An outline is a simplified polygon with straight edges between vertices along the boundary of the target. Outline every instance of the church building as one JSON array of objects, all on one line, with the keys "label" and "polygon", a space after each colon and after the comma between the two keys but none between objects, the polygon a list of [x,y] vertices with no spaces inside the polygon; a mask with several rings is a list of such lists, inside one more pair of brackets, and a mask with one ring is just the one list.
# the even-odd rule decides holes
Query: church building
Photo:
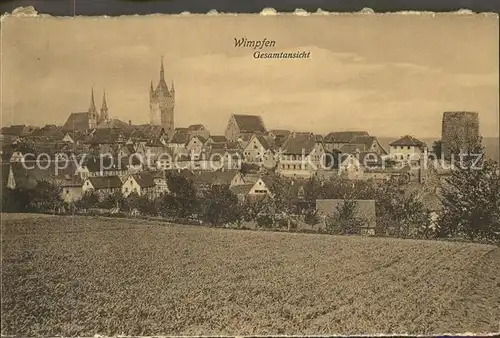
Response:
[{"label": "church building", "polygon": [[153,84],[151,81],[150,90],[150,124],[162,126],[166,134],[170,136],[174,133],[174,117],[175,95],[175,91],[173,81],[169,90],[164,75],[163,57],[161,61],[160,78],[155,90],[153,88]]},{"label": "church building", "polygon": [[62,128],[64,132],[79,132],[86,133],[91,130],[98,127],[99,125],[107,123],[109,120],[108,110],[105,93],[104,92],[103,97],[102,106],[100,112],[98,112],[95,103],[93,89],[91,91],[91,99],[89,108],[87,112],[71,113],[67,120]]}]

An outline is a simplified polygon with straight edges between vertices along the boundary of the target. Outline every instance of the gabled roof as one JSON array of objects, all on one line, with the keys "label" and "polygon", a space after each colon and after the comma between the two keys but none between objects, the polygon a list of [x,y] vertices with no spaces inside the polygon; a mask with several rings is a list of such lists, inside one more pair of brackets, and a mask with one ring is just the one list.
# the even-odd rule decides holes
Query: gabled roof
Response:
[{"label": "gabled roof", "polygon": [[300,132],[302,133],[293,132],[287,139],[283,146],[283,154],[300,155],[304,153],[306,156],[310,154],[315,147],[316,143],[315,137],[313,133],[308,133]]},{"label": "gabled roof", "polygon": [[209,140],[214,143],[223,143],[227,142],[227,138],[223,135],[211,135],[208,140]]},{"label": "gabled roof", "polygon": [[175,131],[170,140],[169,139],[169,143],[178,144],[186,144],[189,140],[189,133],[188,135],[187,131],[184,131],[180,130],[182,131]]},{"label": "gabled roof", "polygon": [[14,125],[3,127],[1,130],[1,134],[5,135],[14,136],[25,136],[30,135],[30,134],[38,129],[38,127],[29,126],[22,124],[24,125]]},{"label": "gabled roof", "polygon": [[96,190],[101,189],[110,189],[119,188],[122,186],[122,182],[120,178],[117,176],[99,176],[97,177],[89,177],[88,179]]},{"label": "gabled roof", "polygon": [[88,130],[89,126],[89,114],[86,112],[81,112],[79,113],[71,113],[67,120],[62,129],[64,131],[79,131],[84,132]]},{"label": "gabled roof", "polygon": [[197,135],[192,135],[194,136],[190,137],[189,142],[194,138],[197,138],[203,145],[206,141],[206,140],[203,136]]},{"label": "gabled roof", "polygon": [[90,144],[108,144],[125,143],[125,137],[121,129],[115,128],[105,128],[101,129],[94,129],[92,133],[84,142]]},{"label": "gabled roof", "polygon": [[[366,228],[376,228],[376,215],[375,200],[353,200],[356,202],[357,216],[366,219]],[[317,199],[316,202],[316,208],[319,214],[324,216],[331,215],[337,211],[342,205],[345,201],[341,199]]]},{"label": "gabled roof", "polygon": [[188,126],[187,130],[188,129],[190,131],[199,131],[206,130],[205,126],[202,124],[195,124]]},{"label": "gabled roof", "polygon": [[204,185],[208,184],[211,185],[230,185],[234,177],[240,173],[236,170],[226,170],[224,171],[203,171],[195,172],[191,178],[196,185]]},{"label": "gabled roof", "polygon": [[61,160],[58,164],[54,161],[46,162],[39,162],[38,165],[35,161],[29,162],[25,162],[25,164],[19,162],[11,163],[11,167],[15,182],[17,188],[30,189],[36,186],[39,182],[43,180],[58,184],[62,184],[64,182],[75,178],[75,170],[74,161],[70,161],[66,163]]},{"label": "gabled roof", "polygon": [[248,184],[241,184],[230,187],[230,190],[236,195],[247,195],[251,190],[255,184],[254,183],[250,183]]},{"label": "gabled roof", "polygon": [[116,128],[124,130],[127,130],[133,128],[129,124],[121,120],[117,119],[109,119],[111,120],[102,123],[97,126],[98,129],[107,128]]},{"label": "gabled roof", "polygon": [[154,187],[155,185],[154,179],[155,177],[155,173],[151,172],[140,172],[142,173],[133,174],[132,176],[137,183],[141,188],[147,188]]},{"label": "gabled roof", "polygon": [[350,142],[351,144],[355,144],[364,145],[367,150],[370,150],[373,143],[377,141],[376,137],[372,136],[368,136],[366,135],[364,136],[355,136]]},{"label": "gabled roof", "polygon": [[269,131],[269,134],[273,134],[276,138],[277,137],[285,138],[289,136],[291,132],[288,130],[278,129],[274,129]]},{"label": "gabled roof", "polygon": [[369,136],[368,132],[364,131],[344,131],[340,132],[332,132],[326,135],[325,137],[325,141],[339,143],[349,143],[354,137],[359,136]]},{"label": "gabled roof", "polygon": [[363,144],[353,144],[347,143],[349,144],[343,144],[340,148],[339,150],[343,153],[348,154],[353,154],[357,152],[358,151],[366,151],[367,149],[365,145]]},{"label": "gabled roof", "polygon": [[421,141],[410,135],[405,135],[399,139],[390,143],[390,146],[414,146],[418,147],[425,146],[425,143]]},{"label": "gabled roof", "polygon": [[253,132],[267,133],[261,116],[255,115],[237,114],[233,114],[234,121],[238,127],[240,133],[255,133]]},{"label": "gabled roof", "polygon": [[65,135],[63,131],[57,126],[53,124],[48,124],[41,128],[36,130],[31,133],[31,136],[44,137],[53,137],[62,139]]},{"label": "gabled roof", "polygon": [[145,124],[141,125],[134,126],[130,134],[130,138],[136,141],[147,141],[155,139],[159,139],[165,133],[163,127],[158,125]]}]

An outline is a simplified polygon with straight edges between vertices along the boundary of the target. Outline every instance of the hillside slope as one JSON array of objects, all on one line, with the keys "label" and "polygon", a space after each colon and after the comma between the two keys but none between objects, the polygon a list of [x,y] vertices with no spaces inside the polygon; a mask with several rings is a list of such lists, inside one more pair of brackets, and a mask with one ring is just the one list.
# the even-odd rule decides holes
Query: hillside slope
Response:
[{"label": "hillside slope", "polygon": [[498,302],[500,298],[499,249],[493,246],[443,242],[244,231],[166,225],[153,222],[83,217],[10,217],[5,218],[2,226],[3,290],[2,334],[31,335],[142,335],[165,334],[175,335],[252,334],[313,334],[402,333],[485,332],[498,330]]}]

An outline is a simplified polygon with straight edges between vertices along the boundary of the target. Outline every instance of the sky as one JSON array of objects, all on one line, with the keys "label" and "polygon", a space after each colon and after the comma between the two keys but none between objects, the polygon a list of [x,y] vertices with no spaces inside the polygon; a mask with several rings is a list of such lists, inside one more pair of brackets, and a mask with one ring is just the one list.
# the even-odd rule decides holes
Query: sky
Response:
[{"label": "sky", "polygon": [[[486,137],[499,137],[499,104],[498,17],[482,15],[378,15],[348,14],[324,16],[261,16],[253,15],[205,16],[133,16],[112,18],[66,17],[4,18],[2,27],[1,92],[2,125],[19,124],[63,124],[71,112],[83,112],[89,108],[91,87],[99,109],[105,89],[110,117],[138,124],[149,122],[149,89],[151,80],[155,87],[159,79],[160,60],[163,55],[167,83],[174,81],[176,92],[175,124],[178,128],[202,122],[214,135],[223,133],[231,113],[260,114],[268,129],[286,129],[319,133],[347,130],[364,130],[381,137],[411,134],[417,137],[440,137],[442,112],[458,110],[479,111],[481,134]],[[310,51],[310,59],[254,59],[252,49],[235,47],[234,39],[245,37],[251,40],[276,40],[275,48],[267,48],[265,52]]]}]

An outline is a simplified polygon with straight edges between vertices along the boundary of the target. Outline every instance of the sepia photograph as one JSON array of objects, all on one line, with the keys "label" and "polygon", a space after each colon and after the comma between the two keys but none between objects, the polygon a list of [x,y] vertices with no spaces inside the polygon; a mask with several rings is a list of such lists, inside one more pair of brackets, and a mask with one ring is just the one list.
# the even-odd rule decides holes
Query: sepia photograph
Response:
[{"label": "sepia photograph", "polygon": [[499,17],[495,14],[452,13],[390,14],[347,13],[206,15],[144,15],[109,17],[56,17],[20,9],[1,18],[1,271],[1,336],[52,336],[365,335],[486,335],[500,332],[500,258]]}]

